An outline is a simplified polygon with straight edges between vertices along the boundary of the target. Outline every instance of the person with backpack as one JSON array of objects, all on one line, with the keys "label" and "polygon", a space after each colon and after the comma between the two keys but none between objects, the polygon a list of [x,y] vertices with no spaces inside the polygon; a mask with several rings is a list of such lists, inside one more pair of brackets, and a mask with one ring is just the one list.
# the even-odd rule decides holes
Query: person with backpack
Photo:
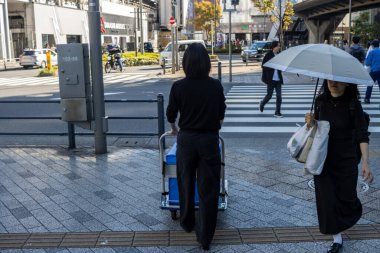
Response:
[{"label": "person with backpack", "polygon": [[359,60],[359,62],[363,63],[366,55],[365,52],[365,50],[361,47],[359,43],[360,41],[360,37],[356,36],[355,35],[352,39],[353,43],[350,48],[349,53],[357,59]]},{"label": "person with backpack", "polygon": [[[314,123],[314,119],[321,120],[325,120],[330,123],[330,127],[327,156],[324,165],[322,174],[314,176],[317,212],[320,232],[326,234],[333,236],[333,242],[326,253],[337,253],[342,251],[343,241],[341,233],[346,230],[355,225],[362,215],[362,205],[357,195],[358,168],[359,160],[361,159],[361,175],[366,182],[372,182],[374,178],[371,170],[369,166],[369,140],[368,125],[359,98],[360,95],[358,91],[357,85],[334,81],[329,80],[325,80],[316,99],[316,105],[314,113],[307,113],[305,117],[305,121],[310,128]],[[357,146],[360,146],[361,156],[357,153]]]},{"label": "person with backpack", "polygon": [[[371,42],[372,47],[374,48],[369,52],[367,57],[364,64],[370,68],[370,73],[369,73],[375,83],[377,82],[380,91],[380,57],[379,40],[376,39]],[[370,104],[370,99],[372,94],[373,86],[367,86],[364,102],[364,103],[369,104]]]}]

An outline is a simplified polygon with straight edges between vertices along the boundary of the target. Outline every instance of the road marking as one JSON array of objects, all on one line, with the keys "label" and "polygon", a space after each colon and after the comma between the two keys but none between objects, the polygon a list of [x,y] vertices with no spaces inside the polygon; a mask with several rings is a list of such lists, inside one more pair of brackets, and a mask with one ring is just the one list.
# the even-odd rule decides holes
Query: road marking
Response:
[{"label": "road marking", "polygon": [[[309,111],[313,100],[313,95],[316,87],[313,85],[287,84],[282,86],[282,103],[281,107],[284,118],[277,118],[273,117],[276,106],[275,104],[276,98],[275,92],[270,102],[265,106],[263,113],[259,111],[259,102],[263,99],[266,94],[266,87],[262,85],[240,85],[232,86],[226,96],[226,100],[227,108],[223,126],[220,131],[224,133],[292,133],[297,129],[297,125],[304,125],[304,114]],[[371,121],[369,131],[375,133],[380,131],[380,111],[379,107],[380,99],[380,92],[374,90],[371,99],[372,104],[362,104],[363,109],[371,115]],[[358,87],[361,93],[364,94],[366,89],[365,84]]]}]

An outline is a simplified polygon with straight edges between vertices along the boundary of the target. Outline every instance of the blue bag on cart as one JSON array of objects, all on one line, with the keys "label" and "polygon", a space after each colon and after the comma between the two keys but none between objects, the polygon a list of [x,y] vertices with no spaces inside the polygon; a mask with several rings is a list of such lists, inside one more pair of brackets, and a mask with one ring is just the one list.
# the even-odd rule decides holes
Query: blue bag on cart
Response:
[{"label": "blue bag on cart", "polygon": [[[179,205],[179,194],[178,189],[177,178],[169,178],[169,204],[174,205]],[[177,143],[174,143],[174,144],[170,150],[166,155],[166,164],[169,165],[176,165],[176,153]],[[195,184],[195,195],[194,197],[195,205],[199,205],[199,195],[197,185],[197,181]]]}]

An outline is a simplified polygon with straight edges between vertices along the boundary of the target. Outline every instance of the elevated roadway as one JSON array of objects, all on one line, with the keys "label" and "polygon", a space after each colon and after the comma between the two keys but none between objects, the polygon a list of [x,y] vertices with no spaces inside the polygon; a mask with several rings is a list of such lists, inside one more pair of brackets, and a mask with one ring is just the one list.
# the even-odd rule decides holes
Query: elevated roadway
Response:
[{"label": "elevated roadway", "polygon": [[[340,22],[349,11],[349,0],[307,0],[294,5],[295,15],[303,19],[307,28],[309,32],[309,43],[320,43],[324,41],[334,31],[335,27],[334,23]],[[351,12],[355,12],[380,7],[380,0],[351,0]]]}]

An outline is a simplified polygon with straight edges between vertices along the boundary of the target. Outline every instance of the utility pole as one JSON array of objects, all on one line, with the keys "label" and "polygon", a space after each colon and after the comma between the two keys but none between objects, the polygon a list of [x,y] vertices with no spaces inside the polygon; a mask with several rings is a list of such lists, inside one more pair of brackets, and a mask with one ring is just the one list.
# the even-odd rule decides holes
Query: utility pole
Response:
[{"label": "utility pole", "polygon": [[88,21],[89,26],[90,52],[91,66],[92,86],[94,113],[95,127],[94,131],[95,139],[95,154],[102,154],[107,153],[107,142],[106,138],[107,124],[107,120],[105,116],[104,89],[102,64],[101,45],[100,19],[99,4],[99,0],[89,0]]},{"label": "utility pole", "polygon": [[140,36],[141,34],[140,41],[141,39],[140,49],[142,56],[144,53],[144,39],[143,30],[144,32],[143,27],[143,15],[142,0],[139,0],[139,4],[140,14],[139,12],[140,18]]}]

